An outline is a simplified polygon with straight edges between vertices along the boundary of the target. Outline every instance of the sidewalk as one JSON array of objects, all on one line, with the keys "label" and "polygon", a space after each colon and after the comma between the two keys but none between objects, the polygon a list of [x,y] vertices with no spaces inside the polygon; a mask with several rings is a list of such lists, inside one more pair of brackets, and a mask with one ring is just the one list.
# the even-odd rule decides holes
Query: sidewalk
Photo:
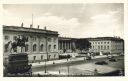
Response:
[{"label": "sidewalk", "polygon": [[[67,59],[56,60],[48,61],[46,63],[47,66],[52,65],[53,65],[53,61],[55,64],[66,63],[75,61],[79,61],[86,60],[86,57],[80,57],[78,58],[71,58],[67,60]],[[36,67],[45,66],[45,62],[39,62],[41,63],[37,62],[38,63],[28,63],[33,65],[31,66],[35,68]],[[96,56],[93,58],[91,59],[104,58],[108,56],[104,55],[101,55],[103,56]],[[118,55],[113,55],[116,56]]]}]

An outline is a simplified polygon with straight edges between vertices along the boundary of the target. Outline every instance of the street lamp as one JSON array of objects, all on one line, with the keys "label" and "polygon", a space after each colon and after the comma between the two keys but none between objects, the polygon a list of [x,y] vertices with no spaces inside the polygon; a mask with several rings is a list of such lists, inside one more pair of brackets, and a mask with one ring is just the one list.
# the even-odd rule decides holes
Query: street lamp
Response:
[{"label": "street lamp", "polygon": [[47,73],[46,64],[46,58],[45,61],[45,73]]},{"label": "street lamp", "polygon": [[67,65],[68,75],[69,77],[69,69],[68,58],[67,59]]}]

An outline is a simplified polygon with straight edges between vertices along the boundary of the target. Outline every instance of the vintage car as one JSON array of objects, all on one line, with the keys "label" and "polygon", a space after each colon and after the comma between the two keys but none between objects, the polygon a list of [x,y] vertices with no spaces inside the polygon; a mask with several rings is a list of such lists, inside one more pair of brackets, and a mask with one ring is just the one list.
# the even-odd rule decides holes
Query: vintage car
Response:
[{"label": "vintage car", "polygon": [[108,60],[112,62],[117,62],[117,60],[113,58]]},{"label": "vintage car", "polygon": [[94,64],[101,65],[105,65],[109,64],[105,61],[99,61]]}]

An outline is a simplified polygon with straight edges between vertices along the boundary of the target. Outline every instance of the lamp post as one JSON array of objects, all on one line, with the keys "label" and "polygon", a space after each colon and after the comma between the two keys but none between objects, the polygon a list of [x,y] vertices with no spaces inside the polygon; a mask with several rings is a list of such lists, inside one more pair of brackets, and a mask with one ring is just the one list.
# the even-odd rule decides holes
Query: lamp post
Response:
[{"label": "lamp post", "polygon": [[46,58],[45,61],[45,73],[47,73],[46,64]]},{"label": "lamp post", "polygon": [[67,65],[68,75],[69,77],[69,69],[68,58],[67,59]]},{"label": "lamp post", "polygon": [[48,57],[48,44],[47,33],[45,39],[46,37],[46,50],[47,58],[47,62],[49,60]]}]

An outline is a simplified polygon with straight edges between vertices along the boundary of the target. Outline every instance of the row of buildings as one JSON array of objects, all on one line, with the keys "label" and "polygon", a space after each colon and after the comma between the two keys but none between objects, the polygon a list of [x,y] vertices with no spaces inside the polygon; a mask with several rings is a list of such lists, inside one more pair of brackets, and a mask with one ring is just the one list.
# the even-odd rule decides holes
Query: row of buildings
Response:
[{"label": "row of buildings", "polygon": [[[76,49],[76,40],[79,40],[79,38],[69,38],[61,37],[57,36],[59,35],[57,31],[55,31],[47,30],[46,28],[42,29],[41,30],[38,25],[38,28],[34,28],[30,27],[31,28],[26,27],[10,26],[3,26],[3,38],[4,42],[3,43],[4,55],[4,59],[7,59],[9,54],[11,54],[15,53],[15,52],[12,48],[12,44],[18,39],[16,38],[21,38],[26,37],[27,39],[27,41],[25,43],[25,47],[23,47],[22,52],[23,52],[27,53],[29,57],[29,61],[33,61],[40,60],[49,59],[49,60],[53,59],[57,59],[59,58],[59,54],[63,54],[65,52],[70,53],[74,52],[73,49]],[[120,38],[112,37],[99,37],[95,38],[83,38],[86,39],[91,43],[91,48],[89,48],[88,52],[98,53],[102,52],[104,55],[105,53],[112,54],[117,54],[124,53],[124,40]],[[19,47],[17,47],[17,51],[16,52],[21,52],[21,48]],[[74,51],[77,52],[79,51]]]}]

